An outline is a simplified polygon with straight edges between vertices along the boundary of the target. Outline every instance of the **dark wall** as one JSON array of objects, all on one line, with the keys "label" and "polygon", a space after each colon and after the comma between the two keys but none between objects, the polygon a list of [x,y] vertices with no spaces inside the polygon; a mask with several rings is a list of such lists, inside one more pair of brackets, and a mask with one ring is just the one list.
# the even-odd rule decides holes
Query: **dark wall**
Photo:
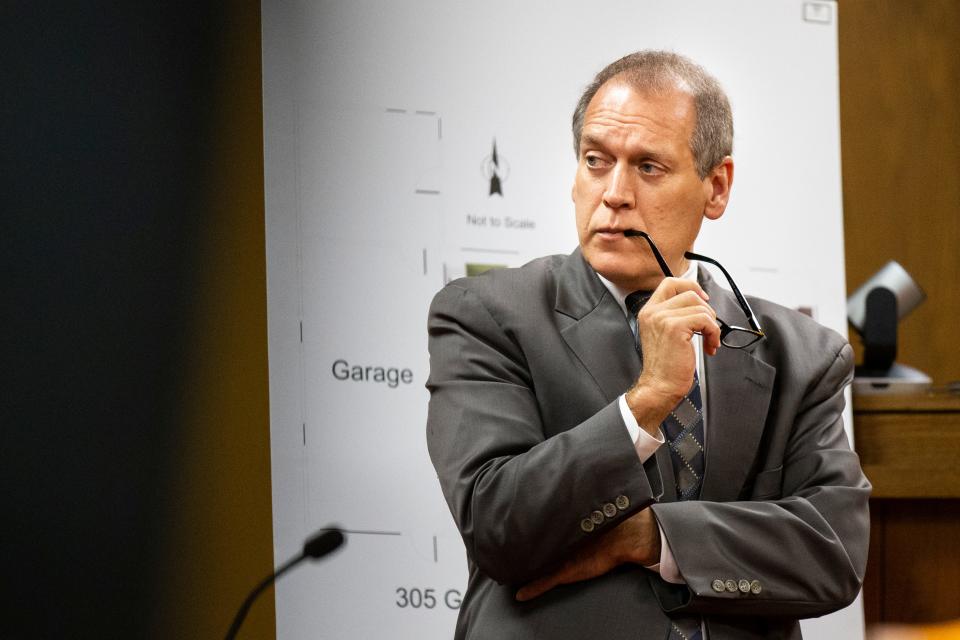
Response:
[{"label": "dark wall", "polygon": [[[3,370],[0,464],[3,512],[0,638],[78,637],[131,638],[222,635],[246,588],[268,571],[271,564],[260,99],[259,3],[234,3],[229,10],[211,3],[20,3],[0,7],[0,55],[3,77],[0,159]],[[270,594],[261,606],[260,636],[273,633]],[[254,492],[230,496],[250,484]]]}]

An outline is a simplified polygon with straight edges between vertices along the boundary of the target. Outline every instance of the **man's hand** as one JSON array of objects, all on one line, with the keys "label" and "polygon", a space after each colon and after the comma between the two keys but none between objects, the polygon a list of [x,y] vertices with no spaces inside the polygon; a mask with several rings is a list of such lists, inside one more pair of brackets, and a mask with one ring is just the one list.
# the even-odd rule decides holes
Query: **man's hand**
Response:
[{"label": "man's hand", "polygon": [[643,367],[641,375],[626,395],[626,402],[642,427],[653,433],[671,410],[685,397],[691,386],[696,368],[695,351],[691,340],[696,333],[702,334],[704,352],[713,356],[720,347],[720,328],[716,321],[716,312],[706,303],[709,297],[696,282],[674,278],[665,278],[638,314],[638,331],[642,347]]},{"label": "man's hand", "polygon": [[535,598],[556,586],[587,580],[604,574],[619,565],[629,562],[649,566],[659,562],[660,552],[660,539],[658,527],[650,509],[646,508],[627,519],[622,523],[581,548],[557,570],[522,587],[516,595],[517,600],[526,601]]}]

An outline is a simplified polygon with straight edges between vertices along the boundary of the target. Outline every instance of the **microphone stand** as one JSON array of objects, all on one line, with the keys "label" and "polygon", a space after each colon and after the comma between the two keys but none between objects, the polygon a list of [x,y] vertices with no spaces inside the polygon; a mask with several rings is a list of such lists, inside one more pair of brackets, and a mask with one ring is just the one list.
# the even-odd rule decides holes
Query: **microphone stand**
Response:
[{"label": "microphone stand", "polygon": [[242,603],[226,635],[226,640],[234,640],[250,608],[258,596],[279,578],[291,569],[308,558],[316,560],[330,553],[340,547],[346,539],[340,529],[332,528],[322,530],[315,534],[304,543],[302,552],[292,558],[280,566],[269,576],[262,580],[250,593]]}]

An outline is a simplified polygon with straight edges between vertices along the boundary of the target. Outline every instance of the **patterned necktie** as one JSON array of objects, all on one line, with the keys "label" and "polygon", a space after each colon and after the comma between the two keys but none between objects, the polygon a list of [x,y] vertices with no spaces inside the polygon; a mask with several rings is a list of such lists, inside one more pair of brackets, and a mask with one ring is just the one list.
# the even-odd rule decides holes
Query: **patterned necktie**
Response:
[{"label": "patterned necktie", "polygon": [[[704,467],[704,427],[702,415],[702,400],[698,375],[695,370],[693,383],[685,398],[680,402],[661,424],[661,430],[669,448],[673,465],[677,496],[679,501],[699,499],[702,484]],[[669,640],[702,640],[701,620],[698,616],[672,618]],[[638,291],[627,296],[625,303],[634,319],[641,308],[651,296],[651,292]],[[642,355],[638,327],[635,332],[637,351]]]},{"label": "patterned necktie", "polygon": [[[704,424],[702,414],[702,402],[699,379],[695,370],[692,387],[686,396],[661,424],[661,429],[669,446],[675,474],[677,497],[679,501],[699,499],[704,472]],[[680,616],[672,618],[669,640],[702,640],[702,631],[701,618],[697,616]]]},{"label": "patterned necktie", "polygon": [[687,395],[660,425],[669,447],[673,464],[676,483],[678,501],[699,499],[704,469],[704,428],[702,416],[702,402],[698,375],[695,371],[693,385]]}]

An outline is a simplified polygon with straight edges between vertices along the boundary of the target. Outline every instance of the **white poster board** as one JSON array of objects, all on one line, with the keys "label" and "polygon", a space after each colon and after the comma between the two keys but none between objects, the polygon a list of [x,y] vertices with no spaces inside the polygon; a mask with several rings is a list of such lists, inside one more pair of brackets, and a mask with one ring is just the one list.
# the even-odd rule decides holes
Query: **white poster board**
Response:
[{"label": "white poster board", "polygon": [[[575,167],[569,123],[578,94],[602,65],[639,48],[668,48],[691,56],[718,77],[731,96],[735,117],[736,180],[728,211],[720,222],[705,224],[697,249],[722,261],[746,292],[807,309],[821,322],[842,332],[846,327],[840,174],[836,8],[833,2],[751,0],[654,2],[613,0],[596,6],[561,2],[350,2],[275,0],[262,5],[265,161],[274,544],[278,563],[296,552],[305,537],[326,523],[337,522],[350,532],[346,549],[316,568],[298,570],[276,585],[278,638],[450,638],[466,578],[465,552],[439,490],[425,445],[427,355],[425,323],[429,300],[445,281],[485,264],[516,266],[542,254],[567,253],[576,245],[570,189]],[[809,638],[862,637],[860,602],[844,611],[803,626]]]}]

